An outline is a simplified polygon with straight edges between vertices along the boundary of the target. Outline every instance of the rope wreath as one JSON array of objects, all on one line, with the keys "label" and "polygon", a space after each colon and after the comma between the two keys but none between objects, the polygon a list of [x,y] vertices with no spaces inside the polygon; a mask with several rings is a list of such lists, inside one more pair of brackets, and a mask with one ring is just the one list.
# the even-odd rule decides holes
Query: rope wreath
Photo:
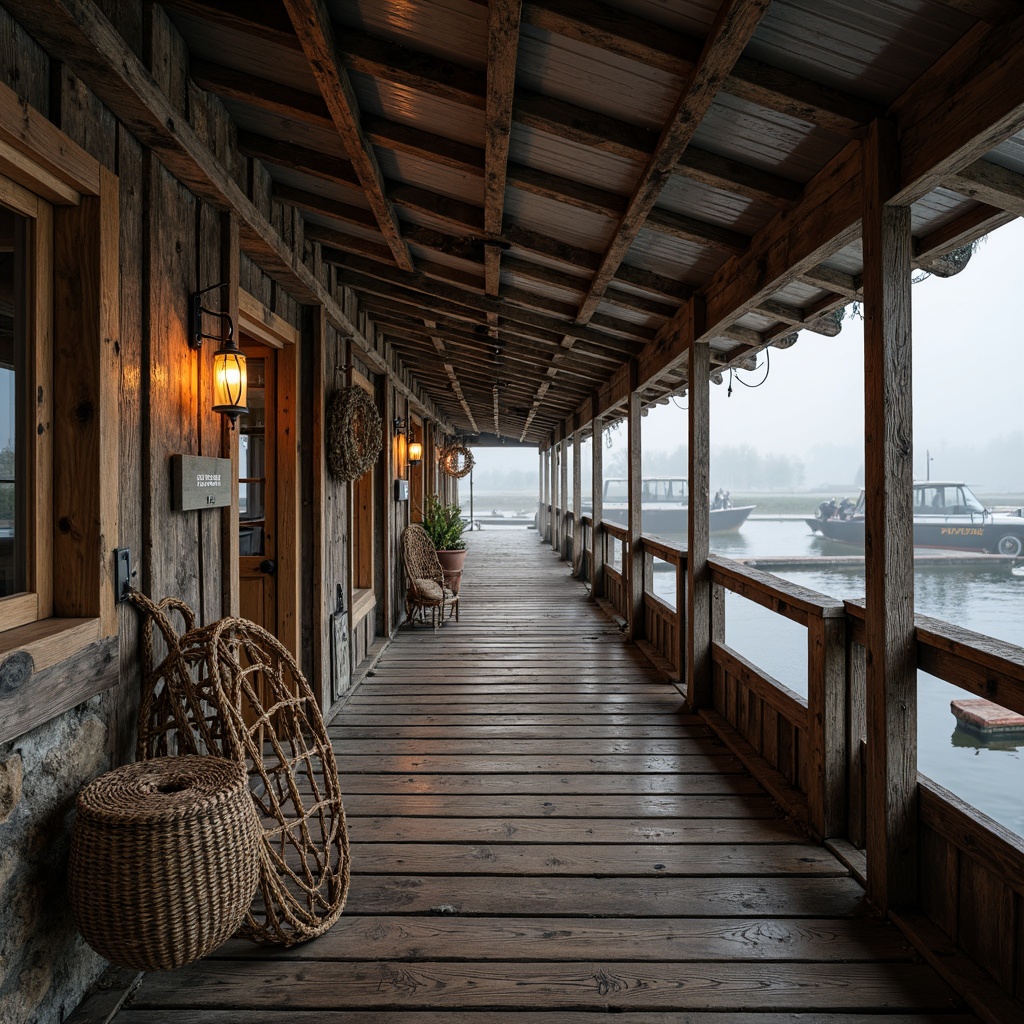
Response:
[{"label": "rope wreath", "polygon": [[[190,607],[171,597],[157,605],[137,591],[131,598],[148,615],[141,633],[144,672],[137,755],[141,761],[165,755],[208,754],[240,762],[247,768],[250,793],[262,828],[259,858],[259,886],[239,933],[258,942],[289,946],[322,934],[336,922],[344,907],[350,879],[350,851],[336,761],[315,696],[287,648],[260,626],[242,618],[225,618],[198,629]],[[154,624],[160,633],[167,653],[156,661]],[[167,616],[172,610],[182,617],[186,630],[178,634]]]},{"label": "rope wreath", "polygon": [[442,472],[451,477],[461,479],[470,473],[474,466],[475,460],[471,451],[462,441],[453,441],[442,448],[439,454],[439,465]]},{"label": "rope wreath", "polygon": [[356,480],[373,467],[381,450],[383,442],[381,418],[370,395],[361,386],[353,385],[338,389],[331,397],[327,405],[325,432],[325,450],[327,465],[332,475],[340,480],[351,481]]}]

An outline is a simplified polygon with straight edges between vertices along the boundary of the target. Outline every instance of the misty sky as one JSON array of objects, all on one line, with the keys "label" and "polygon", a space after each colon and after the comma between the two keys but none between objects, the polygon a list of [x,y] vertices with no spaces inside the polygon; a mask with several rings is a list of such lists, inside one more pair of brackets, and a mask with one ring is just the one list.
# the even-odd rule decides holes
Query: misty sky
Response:
[{"label": "misty sky", "polygon": [[[913,285],[915,475],[925,477],[924,452],[927,447],[933,456],[932,476],[972,475],[953,451],[983,445],[998,437],[1024,431],[1024,394],[1021,387],[1024,340],[1018,306],[1024,296],[1024,222],[1018,220],[990,234],[962,273],[950,279],[929,278]],[[814,464],[813,449],[828,445],[843,448],[841,473],[852,475],[858,458],[863,462],[863,322],[848,316],[839,335],[833,339],[802,331],[797,345],[787,350],[770,349],[770,377],[758,390],[735,385],[730,399],[724,385],[711,388],[711,446],[750,445],[762,453],[787,454]],[[670,451],[685,443],[686,413],[672,405],[653,408],[643,421],[643,449]],[[480,465],[501,462],[513,469],[536,467],[536,453],[477,451]],[[1005,457],[1018,467],[1019,489],[1024,491],[1024,455],[1016,445]],[[739,375],[752,384],[764,376],[761,369]]]}]

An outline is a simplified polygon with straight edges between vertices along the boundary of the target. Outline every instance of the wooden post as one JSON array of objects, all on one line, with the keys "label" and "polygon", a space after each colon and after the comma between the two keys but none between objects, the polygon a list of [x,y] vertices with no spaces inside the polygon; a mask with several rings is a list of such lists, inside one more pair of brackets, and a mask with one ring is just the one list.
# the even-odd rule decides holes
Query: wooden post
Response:
[{"label": "wooden post", "polygon": [[808,796],[811,825],[822,838],[844,834],[843,829],[846,817],[846,775],[847,761],[845,735],[846,722],[845,693],[845,618],[840,616],[824,617],[819,615],[810,617],[807,626],[808,660],[807,664],[810,762],[812,782]]},{"label": "wooden post", "polygon": [[552,434],[552,443],[550,449],[550,462],[549,466],[550,476],[549,490],[550,496],[549,538],[552,549],[557,551],[558,547],[557,489],[558,457],[557,442]]},{"label": "wooden post", "polygon": [[630,363],[630,387],[627,412],[628,512],[628,548],[624,555],[624,568],[626,588],[626,604],[629,639],[636,640],[644,637],[644,554],[641,541],[642,525],[642,462],[641,439],[641,396],[637,387],[638,366],[635,360]]},{"label": "wooden post", "polygon": [[602,418],[596,415],[593,420],[592,453],[592,518],[593,522],[591,541],[591,597],[596,600],[604,596],[604,552],[602,520],[603,510],[603,449]]},{"label": "wooden post", "polygon": [[916,663],[913,584],[911,329],[911,209],[886,204],[898,188],[900,162],[895,124],[880,120],[873,123],[863,143],[863,247],[864,255],[866,588],[867,711],[867,833],[868,895],[882,912],[915,906],[918,899]]},{"label": "wooden post", "polygon": [[582,552],[583,536],[581,520],[582,486],[581,451],[581,437],[582,431],[578,423],[573,434],[573,575],[578,578],[582,574],[583,564],[583,556]]},{"label": "wooden post", "polygon": [[569,509],[567,439],[563,437],[560,446],[560,501],[561,515],[559,521],[560,530],[559,543],[559,552],[562,559],[567,559],[568,553],[569,522],[567,515]]},{"label": "wooden post", "polygon": [[710,422],[710,349],[707,343],[698,341],[703,325],[703,304],[695,297],[689,304],[690,316],[683,329],[689,332],[688,345],[689,428],[688,433],[688,469],[689,503],[688,509],[687,638],[686,664],[687,698],[691,708],[710,707],[713,702],[710,653],[711,619],[710,571],[708,566],[710,513],[709,458]]},{"label": "wooden post", "polygon": [[537,534],[539,542],[544,543],[544,491],[548,484],[548,475],[545,471],[547,453],[542,449],[537,449]]}]

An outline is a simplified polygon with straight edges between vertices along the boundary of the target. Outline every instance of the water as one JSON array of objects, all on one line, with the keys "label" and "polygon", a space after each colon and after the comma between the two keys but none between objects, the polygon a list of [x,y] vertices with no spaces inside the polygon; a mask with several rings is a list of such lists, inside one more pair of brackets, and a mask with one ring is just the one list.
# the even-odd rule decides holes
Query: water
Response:
[{"label": "water", "polygon": [[[921,772],[1021,836],[1024,830],[1024,741],[984,744],[958,728],[950,711],[950,700],[975,696],[921,671],[918,675],[918,764]],[[915,607],[919,612],[1024,647],[1024,577],[1013,577],[1006,565],[994,567],[919,566],[915,572]],[[795,692],[806,695],[806,628],[732,594],[726,594],[726,643]],[[711,550],[726,557],[795,556],[851,554],[853,550],[812,534],[805,523],[748,521],[738,534],[711,536]],[[865,596],[864,568],[828,567],[775,571],[778,576],[828,596],[843,599]],[[654,591],[672,604],[675,585],[672,573],[655,573]],[[684,547],[685,538],[665,538]]]}]

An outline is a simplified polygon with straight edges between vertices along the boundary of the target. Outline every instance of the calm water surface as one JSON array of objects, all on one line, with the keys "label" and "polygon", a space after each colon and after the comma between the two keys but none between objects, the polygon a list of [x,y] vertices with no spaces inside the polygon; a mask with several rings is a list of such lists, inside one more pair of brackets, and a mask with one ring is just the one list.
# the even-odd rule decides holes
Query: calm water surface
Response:
[{"label": "calm water surface", "polygon": [[[950,700],[975,696],[923,672],[919,673],[918,735],[920,771],[1018,834],[1024,835],[1024,743],[983,744],[958,728],[950,710]],[[919,567],[915,573],[915,605],[917,611],[1024,647],[1024,578],[1011,576],[1007,567],[991,568]],[[792,690],[806,696],[806,628],[729,593],[726,604],[726,642]],[[851,554],[850,548],[833,544],[813,534],[804,523],[748,521],[738,534],[711,537],[712,550],[726,557],[789,555],[793,556]],[[864,597],[865,579],[863,568],[812,567],[806,570],[779,570],[774,574],[823,594],[842,599]],[[655,591],[670,600],[675,597],[672,573],[655,573]]]}]

